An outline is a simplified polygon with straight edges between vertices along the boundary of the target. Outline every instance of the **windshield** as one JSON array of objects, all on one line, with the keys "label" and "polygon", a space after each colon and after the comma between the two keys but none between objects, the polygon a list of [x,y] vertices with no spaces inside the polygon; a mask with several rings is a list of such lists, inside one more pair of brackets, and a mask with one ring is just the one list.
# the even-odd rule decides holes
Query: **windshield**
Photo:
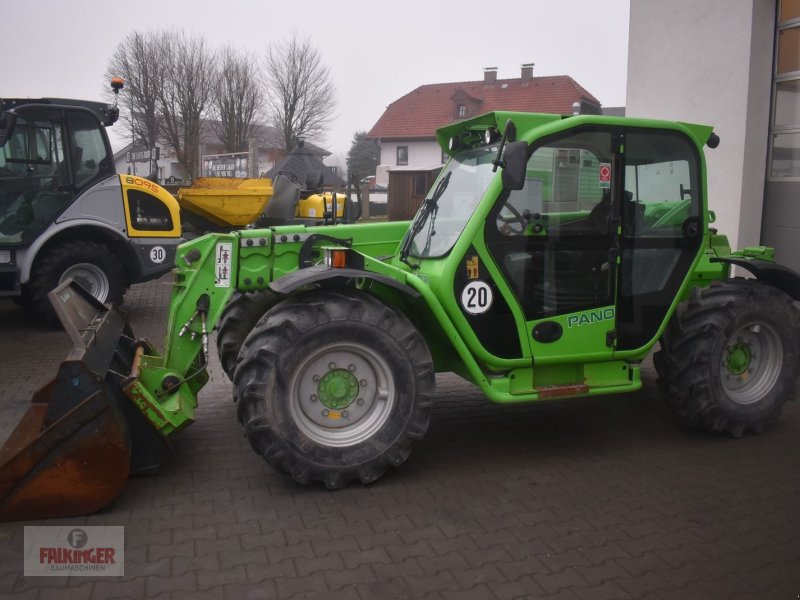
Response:
[{"label": "windshield", "polygon": [[453,247],[481,199],[489,183],[495,174],[492,170],[492,162],[497,156],[498,145],[493,145],[465,151],[454,156],[447,164],[443,170],[436,185],[432,187],[415,218],[410,231],[412,238],[409,255],[419,258],[444,256]]}]

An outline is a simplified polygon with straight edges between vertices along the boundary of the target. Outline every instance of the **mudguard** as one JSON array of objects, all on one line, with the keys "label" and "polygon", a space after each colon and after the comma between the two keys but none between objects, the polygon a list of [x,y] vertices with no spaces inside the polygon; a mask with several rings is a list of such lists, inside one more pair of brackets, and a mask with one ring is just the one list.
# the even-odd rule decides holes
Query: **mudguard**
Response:
[{"label": "mudguard", "polygon": [[375,281],[400,291],[414,298],[421,298],[420,293],[390,277],[383,275],[359,269],[349,268],[335,268],[324,265],[317,265],[301,269],[290,273],[271,283],[269,287],[274,292],[282,295],[286,295],[302,287],[323,282],[343,284],[350,280],[365,279]]},{"label": "mudguard", "polygon": [[758,279],[775,287],[785,292],[795,300],[800,302],[800,274],[789,268],[783,265],[769,261],[753,258],[725,257],[712,258],[710,262],[718,262],[735,265],[746,269]]}]

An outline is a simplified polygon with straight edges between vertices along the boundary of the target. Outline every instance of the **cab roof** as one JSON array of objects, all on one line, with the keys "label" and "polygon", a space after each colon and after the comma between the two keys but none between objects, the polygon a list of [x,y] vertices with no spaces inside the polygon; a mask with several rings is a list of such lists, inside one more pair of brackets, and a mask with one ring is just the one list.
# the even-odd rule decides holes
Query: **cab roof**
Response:
[{"label": "cab roof", "polygon": [[56,107],[83,108],[87,109],[94,113],[103,125],[107,127],[113,125],[117,120],[119,113],[117,108],[106,103],[100,102],[74,99],[54,98],[3,98],[0,102],[0,110],[5,111],[12,111],[28,105],[39,105]]}]

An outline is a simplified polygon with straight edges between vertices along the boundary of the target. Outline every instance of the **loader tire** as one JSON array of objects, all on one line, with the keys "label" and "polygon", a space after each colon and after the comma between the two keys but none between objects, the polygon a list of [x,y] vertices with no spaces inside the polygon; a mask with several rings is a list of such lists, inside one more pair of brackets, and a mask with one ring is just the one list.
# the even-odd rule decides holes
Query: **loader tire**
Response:
[{"label": "loader tire", "polygon": [[706,288],[693,290],[689,299],[679,306],[661,341],[661,349],[653,358],[671,408],[693,427],[717,433],[725,432],[737,437],[748,431],[758,433],[778,419],[785,401],[795,397],[800,361],[800,314],[789,296],[778,289],[755,280],[739,278],[713,283]]},{"label": "loader tire", "polygon": [[60,283],[71,277],[91,293],[95,298],[104,303],[121,303],[127,286],[124,268],[120,262],[106,246],[89,241],[70,241],[54,247],[38,259],[32,272],[29,284],[31,303],[33,308],[47,324],[54,325],[58,324],[58,319],[48,299],[48,293]]},{"label": "loader tire", "polygon": [[328,489],[337,489],[354,480],[370,484],[391,467],[398,467],[407,459],[415,442],[422,438],[428,427],[435,383],[433,362],[424,338],[405,316],[367,293],[349,290],[315,290],[286,300],[275,306],[255,327],[243,345],[234,378],[238,400],[238,414],[251,446],[276,470],[288,474],[299,484],[324,483]]},{"label": "loader tire", "polygon": [[270,291],[266,290],[257,292],[247,293],[235,292],[225,307],[219,321],[217,340],[218,354],[223,370],[232,382],[240,349],[245,339],[258,321],[267,311],[279,301],[279,297]]}]

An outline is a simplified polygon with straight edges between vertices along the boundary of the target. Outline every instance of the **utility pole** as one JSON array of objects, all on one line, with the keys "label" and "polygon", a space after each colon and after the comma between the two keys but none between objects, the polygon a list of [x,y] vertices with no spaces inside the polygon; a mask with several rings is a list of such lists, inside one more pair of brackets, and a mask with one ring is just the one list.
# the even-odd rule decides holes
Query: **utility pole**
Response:
[{"label": "utility pole", "polygon": [[248,177],[253,178],[259,177],[258,166],[258,155],[257,140],[254,138],[248,138]]},{"label": "utility pole", "polygon": [[131,111],[131,127],[132,131],[131,152],[131,163],[132,175],[136,176],[136,169],[135,164],[136,166],[135,155],[135,122],[133,116],[133,111]]}]

